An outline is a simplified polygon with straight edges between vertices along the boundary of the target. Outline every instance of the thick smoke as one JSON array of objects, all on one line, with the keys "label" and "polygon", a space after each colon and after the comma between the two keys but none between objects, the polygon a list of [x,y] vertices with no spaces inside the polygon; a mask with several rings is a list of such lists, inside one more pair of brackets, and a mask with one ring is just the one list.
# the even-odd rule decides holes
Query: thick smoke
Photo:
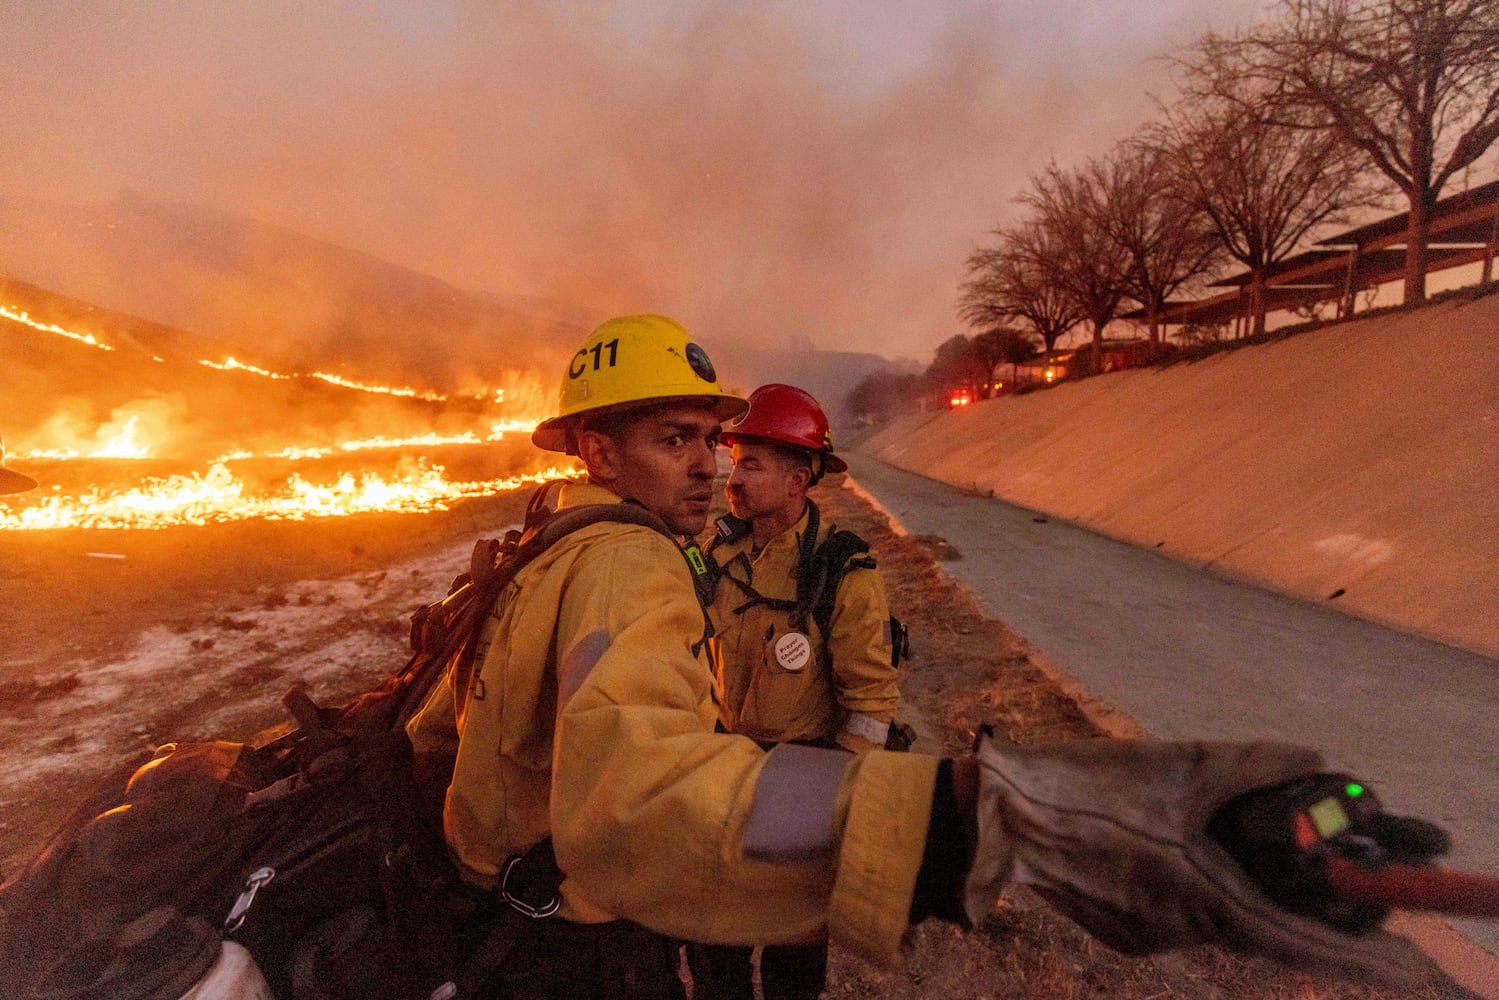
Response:
[{"label": "thick smoke", "polygon": [[[904,5],[619,6],[534,3],[352,6],[166,4],[84,13],[6,8],[7,37],[28,39],[0,69],[0,126],[8,137],[0,193],[56,199],[112,198],[120,188],[256,216],[441,277],[464,289],[544,298],[585,325],[607,313],[648,309],[676,314],[706,336],[782,345],[795,336],[825,346],[920,357],[958,329],[952,306],[966,252],[1009,212],[1026,176],[1053,153],[1063,160],[1103,149],[1149,114],[1145,88],[1159,85],[1164,69],[1147,58],[1199,31],[1216,8],[1188,2],[1143,8],[1079,2],[956,5],[923,16]],[[286,323],[329,340],[315,281],[304,274],[306,298],[287,292]],[[213,295],[211,261],[191,273],[158,274],[141,258],[135,288],[163,279],[200,297]],[[1220,0],[1218,27],[1255,13],[1259,2]]]}]

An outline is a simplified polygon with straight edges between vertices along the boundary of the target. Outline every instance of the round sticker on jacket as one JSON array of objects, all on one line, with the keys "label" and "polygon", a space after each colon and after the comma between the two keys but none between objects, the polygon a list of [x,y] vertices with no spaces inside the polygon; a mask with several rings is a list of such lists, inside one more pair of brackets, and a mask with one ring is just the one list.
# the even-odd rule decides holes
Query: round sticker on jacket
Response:
[{"label": "round sticker on jacket", "polygon": [[777,662],[785,670],[795,672],[802,670],[810,660],[811,653],[810,642],[804,634],[797,632],[787,632],[776,641],[774,649]]}]

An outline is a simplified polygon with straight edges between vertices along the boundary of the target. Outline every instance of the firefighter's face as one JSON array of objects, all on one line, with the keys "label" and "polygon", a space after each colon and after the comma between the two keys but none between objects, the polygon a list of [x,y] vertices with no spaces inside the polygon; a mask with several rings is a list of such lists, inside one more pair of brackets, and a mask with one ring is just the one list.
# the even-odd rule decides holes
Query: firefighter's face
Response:
[{"label": "firefighter's face", "polygon": [[738,517],[753,521],[757,519],[784,515],[792,510],[799,517],[804,501],[810,471],[785,451],[771,444],[750,439],[739,439],[731,447],[732,468],[725,489],[732,513]]},{"label": "firefighter's face", "polygon": [[703,530],[713,498],[713,485],[717,472],[716,451],[720,429],[718,419],[707,409],[690,404],[668,406],[649,411],[627,422],[614,438],[613,481],[607,485],[622,497],[637,501],[659,516],[678,534],[695,535]]}]

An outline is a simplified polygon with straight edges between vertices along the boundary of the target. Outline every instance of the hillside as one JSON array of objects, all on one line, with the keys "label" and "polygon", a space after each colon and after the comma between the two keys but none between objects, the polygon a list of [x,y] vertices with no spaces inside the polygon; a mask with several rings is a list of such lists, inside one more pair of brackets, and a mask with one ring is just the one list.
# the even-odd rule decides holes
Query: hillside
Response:
[{"label": "hillside", "polygon": [[1499,294],[1358,320],[1164,369],[1133,370],[951,411],[902,417],[863,441],[860,450],[890,464],[1076,522],[1116,538],[1357,615],[1499,657],[1499,432]]},{"label": "hillside", "polygon": [[[0,387],[0,424],[13,450],[73,448],[85,451],[102,430],[114,429],[133,416],[141,436],[152,439],[157,453],[202,458],[237,449],[255,449],[378,436],[436,432],[457,433],[505,416],[504,408],[486,399],[403,396],[354,388],[311,377],[274,377],[249,371],[210,367],[233,355],[220,342],[0,277]],[[238,360],[253,363],[261,358],[252,349]],[[38,326],[61,328],[71,337]],[[95,345],[76,338],[93,337]]]},{"label": "hillside", "polygon": [[111,309],[214,338],[232,352],[251,352],[270,368],[330,367],[353,378],[417,381],[445,392],[469,390],[496,369],[536,365],[552,370],[583,331],[563,319],[459,289],[439,279],[282,227],[206,208],[161,202],[128,192],[111,203],[66,205],[0,197],[0,273]]}]

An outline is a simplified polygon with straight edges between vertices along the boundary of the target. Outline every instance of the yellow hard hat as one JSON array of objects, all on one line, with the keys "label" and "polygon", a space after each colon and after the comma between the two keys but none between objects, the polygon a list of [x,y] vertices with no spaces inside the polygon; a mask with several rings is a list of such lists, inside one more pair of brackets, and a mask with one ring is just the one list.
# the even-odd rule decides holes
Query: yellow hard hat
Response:
[{"label": "yellow hard hat", "polygon": [[533,444],[542,449],[561,452],[569,451],[569,433],[581,415],[605,409],[679,400],[702,399],[711,401],[720,422],[738,417],[748,409],[747,400],[724,392],[708,355],[678,322],[660,315],[637,315],[614,318],[597,327],[571,359],[561,382],[559,414],[540,423],[532,433]]}]

